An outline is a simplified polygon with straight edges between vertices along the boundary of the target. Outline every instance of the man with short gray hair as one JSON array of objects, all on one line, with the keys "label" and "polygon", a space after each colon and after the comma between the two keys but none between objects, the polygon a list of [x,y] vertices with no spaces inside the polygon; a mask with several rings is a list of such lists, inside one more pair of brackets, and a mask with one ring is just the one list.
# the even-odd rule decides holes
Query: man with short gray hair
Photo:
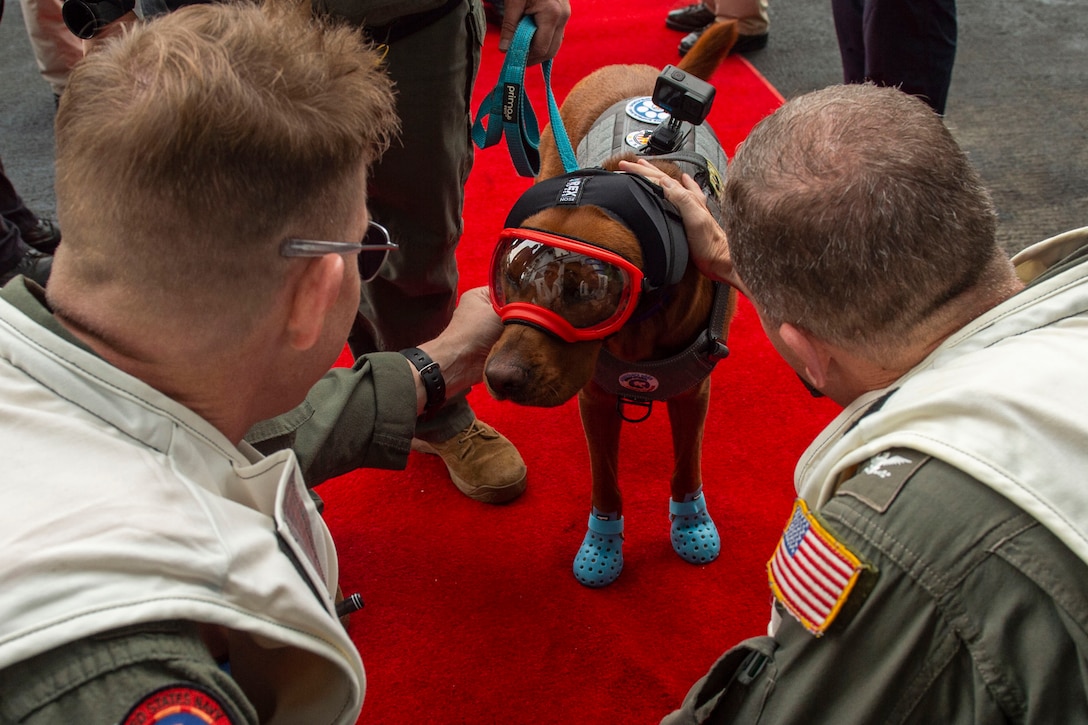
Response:
[{"label": "man with short gray hair", "polygon": [[792,100],[753,129],[728,168],[722,229],[713,224],[696,189],[636,164],[626,167],[656,180],[682,209],[694,255],[702,269],[746,293],[773,345],[809,387],[845,407],[802,456],[794,475],[798,497],[767,568],[774,604],[768,635],[747,640],[726,652],[665,723],[967,723],[1088,721],[1088,697],[1083,664],[1088,658],[1088,439],[1088,227],[1051,238],[1009,260],[995,242],[995,215],[986,189],[938,115],[918,99],[895,89],[855,85],[830,87]]}]

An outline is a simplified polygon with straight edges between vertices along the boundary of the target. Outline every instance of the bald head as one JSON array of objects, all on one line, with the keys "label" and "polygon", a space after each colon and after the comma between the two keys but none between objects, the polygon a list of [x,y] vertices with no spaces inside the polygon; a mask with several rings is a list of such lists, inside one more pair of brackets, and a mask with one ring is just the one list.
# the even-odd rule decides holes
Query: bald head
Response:
[{"label": "bald head", "polygon": [[870,85],[836,86],[795,98],[759,124],[738,150],[728,172],[723,221],[737,271],[765,318],[775,323],[789,323],[833,343],[883,351],[923,344],[968,320],[997,295],[1007,294],[1013,271],[995,241],[996,218],[987,190],[940,118],[923,102],[898,90]]}]

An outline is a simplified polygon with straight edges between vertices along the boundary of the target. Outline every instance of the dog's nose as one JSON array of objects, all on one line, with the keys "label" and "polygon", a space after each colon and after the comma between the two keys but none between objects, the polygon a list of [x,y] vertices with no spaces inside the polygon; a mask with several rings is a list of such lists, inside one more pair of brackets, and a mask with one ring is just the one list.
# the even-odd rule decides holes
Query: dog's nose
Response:
[{"label": "dog's nose", "polygon": [[502,361],[497,358],[493,358],[487,364],[485,370],[485,378],[489,392],[498,400],[505,400],[519,397],[519,393],[523,391],[528,381],[528,371],[522,366]]}]

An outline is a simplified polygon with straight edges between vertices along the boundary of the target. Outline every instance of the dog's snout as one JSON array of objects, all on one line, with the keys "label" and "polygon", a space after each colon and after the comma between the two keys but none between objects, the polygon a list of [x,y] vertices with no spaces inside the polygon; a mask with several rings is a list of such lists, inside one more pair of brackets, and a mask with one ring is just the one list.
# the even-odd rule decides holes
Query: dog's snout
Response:
[{"label": "dog's snout", "polygon": [[488,356],[483,375],[488,390],[495,399],[533,407],[552,407],[561,405],[571,399],[591,378],[601,343],[597,341],[568,343],[531,325],[508,325]]},{"label": "dog's snout", "polygon": [[518,399],[528,383],[529,378],[528,371],[522,366],[508,360],[493,357],[487,364],[485,370],[485,379],[492,396],[499,400]]}]

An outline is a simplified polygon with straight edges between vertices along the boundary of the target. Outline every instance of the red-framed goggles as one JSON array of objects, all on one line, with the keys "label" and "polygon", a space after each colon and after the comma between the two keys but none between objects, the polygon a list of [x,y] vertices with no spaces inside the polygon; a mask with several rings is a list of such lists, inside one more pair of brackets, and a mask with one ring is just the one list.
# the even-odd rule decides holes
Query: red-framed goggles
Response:
[{"label": "red-framed goggles", "polygon": [[492,305],[505,324],[514,321],[541,327],[568,342],[603,339],[616,332],[627,322],[637,305],[643,282],[643,272],[630,261],[616,253],[584,241],[529,228],[507,228],[502,231],[493,254],[490,272],[490,294]]}]

